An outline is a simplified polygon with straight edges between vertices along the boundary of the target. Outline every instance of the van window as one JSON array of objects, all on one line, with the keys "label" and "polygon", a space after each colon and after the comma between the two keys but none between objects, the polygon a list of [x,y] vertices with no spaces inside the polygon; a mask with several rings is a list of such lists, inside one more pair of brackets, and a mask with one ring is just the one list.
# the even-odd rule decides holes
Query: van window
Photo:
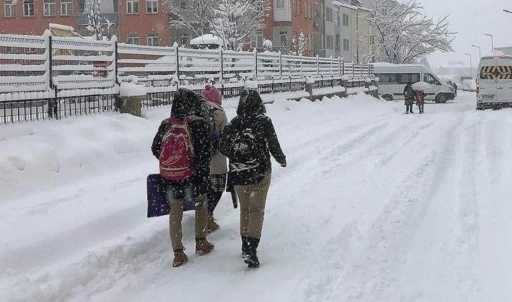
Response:
[{"label": "van window", "polygon": [[418,73],[404,73],[402,74],[398,74],[398,83],[401,84],[406,84],[410,82],[412,83],[419,82],[420,76],[420,74]]},{"label": "van window", "polygon": [[433,75],[429,74],[424,74],[424,82],[431,84],[437,85],[441,85],[441,84]]},{"label": "van window", "polygon": [[396,74],[384,73],[380,74],[376,74],[376,77],[378,77],[380,83],[396,83]]},{"label": "van window", "polygon": [[512,66],[482,66],[480,70],[480,79],[512,79]]}]

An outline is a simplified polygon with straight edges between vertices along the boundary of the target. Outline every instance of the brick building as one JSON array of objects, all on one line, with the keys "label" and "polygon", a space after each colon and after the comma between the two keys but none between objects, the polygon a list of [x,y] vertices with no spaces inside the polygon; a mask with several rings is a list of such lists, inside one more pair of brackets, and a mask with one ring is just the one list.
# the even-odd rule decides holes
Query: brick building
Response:
[{"label": "brick building", "polygon": [[39,35],[43,34],[45,30],[49,28],[49,23],[56,23],[78,28],[77,18],[79,11],[78,0],[0,0],[2,3],[0,7],[0,34],[12,34]]},{"label": "brick building", "polygon": [[273,14],[273,20],[272,39],[275,50],[280,49],[284,50],[289,46],[291,39],[298,38],[301,33],[306,37],[306,49],[303,55],[310,56],[314,54],[314,43],[313,43],[315,28],[314,23],[315,9],[317,0],[269,0],[272,2]]},{"label": "brick building", "polygon": [[[89,0],[0,0],[0,34],[42,35],[51,23],[60,24],[73,27],[77,33],[84,36],[91,35],[86,28],[88,24],[87,13],[87,4]],[[102,0],[100,8],[104,23],[108,20],[112,24],[108,30],[105,25],[103,34],[108,37],[112,35],[118,35],[118,41],[144,45],[159,45],[163,46],[170,45],[170,34],[168,22],[168,15],[164,0]]]},{"label": "brick building", "polygon": [[119,3],[118,23],[119,33],[119,41],[134,44],[160,46],[170,46],[171,41],[170,34],[167,8],[164,0],[121,0]]}]

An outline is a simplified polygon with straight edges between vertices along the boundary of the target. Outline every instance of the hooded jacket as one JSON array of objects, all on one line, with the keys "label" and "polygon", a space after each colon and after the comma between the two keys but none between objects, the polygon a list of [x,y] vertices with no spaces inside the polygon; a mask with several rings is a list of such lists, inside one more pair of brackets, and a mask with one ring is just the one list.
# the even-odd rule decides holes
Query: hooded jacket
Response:
[{"label": "hooded jacket", "polygon": [[[208,132],[208,122],[196,115],[200,111],[201,103],[201,99],[193,92],[187,89],[181,88],[175,94],[171,111],[171,117],[175,117],[182,120],[188,116],[192,117],[188,124],[192,133],[192,142],[196,164],[196,167],[190,180],[184,181],[168,181],[175,191],[175,198],[180,199],[184,198],[185,189],[190,183],[193,188],[193,196],[199,196],[207,193],[209,182],[209,176],[210,170],[209,166],[210,160],[210,150],[211,138]],[[170,124],[170,118],[163,120],[153,140],[151,149],[154,156],[159,159],[162,148],[162,140],[164,135],[169,128]]]},{"label": "hooded jacket", "polygon": [[270,154],[274,157],[279,164],[286,164],[286,157],[281,148],[272,122],[270,118],[264,115],[265,109],[263,102],[257,91],[253,90],[243,90],[240,99],[237,110],[237,116],[232,119],[224,129],[220,142],[219,151],[229,158],[231,156],[230,152],[231,146],[235,133],[245,127],[250,127],[256,135],[256,139],[263,147],[265,151],[265,156],[261,159],[264,164],[266,173],[271,171],[271,167]]}]

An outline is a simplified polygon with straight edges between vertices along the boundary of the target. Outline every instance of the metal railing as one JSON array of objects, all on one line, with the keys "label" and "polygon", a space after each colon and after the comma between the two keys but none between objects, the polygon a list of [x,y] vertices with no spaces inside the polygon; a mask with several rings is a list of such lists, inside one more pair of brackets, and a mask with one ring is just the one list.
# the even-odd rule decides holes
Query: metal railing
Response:
[{"label": "metal railing", "polygon": [[313,79],[315,87],[322,87],[343,85],[349,87],[363,86],[366,79],[373,77],[373,66],[353,64],[342,59],[283,55],[279,53],[238,52],[222,50],[203,50],[174,47],[143,46],[119,43],[114,39],[110,41],[95,41],[72,37],[53,37],[46,33],[42,36],[0,35],[0,121],[5,124],[26,121],[73,116],[120,109],[120,86],[122,82],[137,82],[146,86],[147,94],[142,106],[151,107],[171,104],[174,93],[180,86],[199,92],[207,82],[215,83],[226,97],[238,96],[247,81],[256,81],[260,93],[304,90],[306,78]]}]

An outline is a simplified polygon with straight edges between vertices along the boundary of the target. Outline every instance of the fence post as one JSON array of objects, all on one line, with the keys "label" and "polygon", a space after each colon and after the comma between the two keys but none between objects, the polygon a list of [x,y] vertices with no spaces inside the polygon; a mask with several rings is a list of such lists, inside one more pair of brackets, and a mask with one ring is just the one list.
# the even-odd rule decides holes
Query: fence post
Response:
[{"label": "fence post", "polygon": [[317,53],[316,57],[317,71],[317,75],[320,75],[319,59],[319,56]]},{"label": "fence post", "polygon": [[176,76],[178,80],[177,83],[178,88],[180,84],[179,64],[179,47],[176,42],[175,44],[176,56]]},{"label": "fence post", "polygon": [[119,85],[120,84],[118,80],[118,63],[119,59],[118,52],[118,43],[117,38],[114,42],[114,69],[115,83]]},{"label": "fence post", "polygon": [[258,73],[258,54],[256,49],[254,49],[255,66],[255,75],[253,80],[256,81],[257,81]]},{"label": "fence post", "polygon": [[283,70],[282,57],[281,51],[279,51],[279,66],[280,64],[279,75],[281,81],[282,79],[282,74]]},{"label": "fence post", "polygon": [[344,69],[345,65],[344,62],[344,58],[342,61],[342,66],[341,68],[342,70],[341,74],[343,77],[344,73]]},{"label": "fence post", "polygon": [[50,89],[54,89],[53,84],[52,74],[53,72],[53,54],[52,37],[50,34],[48,37],[48,52],[49,50],[48,59],[48,63],[49,61],[48,68],[48,72]]},{"label": "fence post", "polygon": [[341,58],[339,55],[338,60],[338,64],[339,66],[338,67],[340,77],[342,74],[342,65]]},{"label": "fence post", "polygon": [[221,90],[221,94],[224,98],[224,82],[223,75],[224,71],[223,64],[223,51],[222,47],[218,48],[220,49],[219,56],[220,54],[220,78]]}]

